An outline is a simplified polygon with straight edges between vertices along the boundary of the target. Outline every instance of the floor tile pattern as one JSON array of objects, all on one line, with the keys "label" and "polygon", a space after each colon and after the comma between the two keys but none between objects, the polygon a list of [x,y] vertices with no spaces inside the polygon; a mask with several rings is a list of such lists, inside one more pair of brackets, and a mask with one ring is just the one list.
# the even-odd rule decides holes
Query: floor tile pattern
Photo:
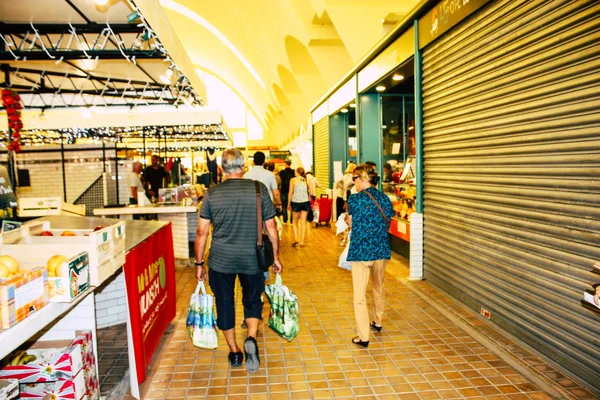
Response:
[{"label": "floor tile pattern", "polygon": [[[532,399],[543,400],[551,397],[474,339],[402,282],[407,275],[406,260],[392,259],[386,271],[386,312],[382,332],[373,334],[368,350],[350,344],[350,338],[355,337],[351,273],[336,266],[342,249],[332,230],[325,228],[315,229],[313,224],[305,248],[291,248],[291,227],[284,226],[281,255],[284,266],[283,282],[298,295],[301,314],[301,331],[295,340],[287,342],[263,324],[258,339],[262,366],[256,374],[248,374],[244,367],[232,369],[227,362],[228,349],[221,334],[218,350],[210,351],[195,348],[188,337],[185,321],[190,296],[196,285],[193,268],[177,268],[178,313],[174,322],[176,329],[160,354],[150,379],[144,386],[144,399],[151,399],[361,399]],[[441,298],[444,303],[468,320],[472,315],[426,283],[419,283],[421,289]],[[242,317],[241,291],[238,286],[236,303],[238,327]],[[238,345],[243,345],[244,331],[237,329]],[[266,301],[263,314],[266,321],[270,308]],[[572,397],[586,397],[586,393],[572,393]],[[526,362],[538,362],[523,353]],[[471,322],[481,326],[480,321],[474,318]],[[489,335],[497,335],[492,327]]]},{"label": "floor tile pattern", "polygon": [[128,369],[129,362],[128,357],[128,349],[126,324],[122,323],[108,328],[97,329],[98,359],[101,396],[105,396],[111,393],[115,387],[122,381]]}]

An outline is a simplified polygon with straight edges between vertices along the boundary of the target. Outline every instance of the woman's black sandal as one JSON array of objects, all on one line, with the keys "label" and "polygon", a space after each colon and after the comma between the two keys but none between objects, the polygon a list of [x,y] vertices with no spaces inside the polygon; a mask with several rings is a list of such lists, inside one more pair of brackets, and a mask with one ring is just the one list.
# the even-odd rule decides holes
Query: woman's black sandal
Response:
[{"label": "woman's black sandal", "polygon": [[365,348],[367,348],[369,344],[369,341],[361,341],[359,337],[357,336],[351,340],[353,344],[361,346]]},{"label": "woman's black sandal", "polygon": [[377,326],[377,325],[373,320],[370,325],[370,327],[374,330],[378,332],[381,332],[382,328],[382,326]]}]

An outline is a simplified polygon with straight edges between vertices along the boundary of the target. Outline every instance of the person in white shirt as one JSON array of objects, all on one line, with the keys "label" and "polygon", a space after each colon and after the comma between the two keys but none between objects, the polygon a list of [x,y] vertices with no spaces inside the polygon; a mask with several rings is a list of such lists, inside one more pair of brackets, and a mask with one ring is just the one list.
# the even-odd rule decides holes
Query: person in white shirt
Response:
[{"label": "person in white shirt", "polygon": [[127,177],[127,181],[131,191],[130,195],[129,204],[138,204],[138,191],[144,192],[144,188],[139,176],[142,170],[142,164],[137,161],[132,164],[132,169],[129,173]]},{"label": "person in white shirt", "polygon": [[244,174],[244,179],[250,179],[261,182],[267,187],[270,196],[276,208],[281,208],[281,201],[280,194],[275,177],[273,173],[263,168],[263,165],[265,161],[265,154],[259,151],[254,154],[253,159],[255,166],[251,170]]},{"label": "person in white shirt", "polygon": [[309,191],[310,197],[311,195],[311,200],[314,201],[316,200],[316,188],[320,187],[320,185],[317,179],[310,170],[306,174]]}]

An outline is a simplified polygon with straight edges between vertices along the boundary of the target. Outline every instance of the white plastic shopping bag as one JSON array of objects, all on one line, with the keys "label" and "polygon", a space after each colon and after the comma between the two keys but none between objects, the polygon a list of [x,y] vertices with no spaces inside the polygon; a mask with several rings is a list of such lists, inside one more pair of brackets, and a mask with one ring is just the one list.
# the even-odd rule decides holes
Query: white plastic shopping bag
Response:
[{"label": "white plastic shopping bag", "polygon": [[336,225],[336,235],[338,235],[344,232],[348,229],[348,226],[346,222],[346,213],[341,213],[337,220]]},{"label": "white plastic shopping bag", "polygon": [[199,281],[195,291],[191,296],[190,304],[186,324],[191,340],[196,347],[207,349],[216,349],[218,345],[218,334],[214,309],[214,296],[206,294],[206,289],[203,281]]},{"label": "white plastic shopping bag", "polygon": [[348,242],[339,258],[338,265],[340,267],[347,270],[351,270],[351,264],[347,259],[349,249],[350,241],[348,237]]}]

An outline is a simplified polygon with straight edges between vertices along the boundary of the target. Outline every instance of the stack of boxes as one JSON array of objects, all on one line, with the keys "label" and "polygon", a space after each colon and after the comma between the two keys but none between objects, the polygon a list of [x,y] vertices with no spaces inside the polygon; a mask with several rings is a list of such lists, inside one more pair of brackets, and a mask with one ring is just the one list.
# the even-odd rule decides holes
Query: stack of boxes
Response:
[{"label": "stack of boxes", "polygon": [[5,380],[15,379],[19,381],[20,399],[41,399],[50,394],[54,400],[94,400],[99,398],[99,389],[98,380],[92,335],[92,331],[84,331],[74,340],[66,342],[61,341],[45,342],[37,342],[25,351],[28,355],[37,357],[35,361],[22,365],[6,365],[0,371],[0,379]]}]

